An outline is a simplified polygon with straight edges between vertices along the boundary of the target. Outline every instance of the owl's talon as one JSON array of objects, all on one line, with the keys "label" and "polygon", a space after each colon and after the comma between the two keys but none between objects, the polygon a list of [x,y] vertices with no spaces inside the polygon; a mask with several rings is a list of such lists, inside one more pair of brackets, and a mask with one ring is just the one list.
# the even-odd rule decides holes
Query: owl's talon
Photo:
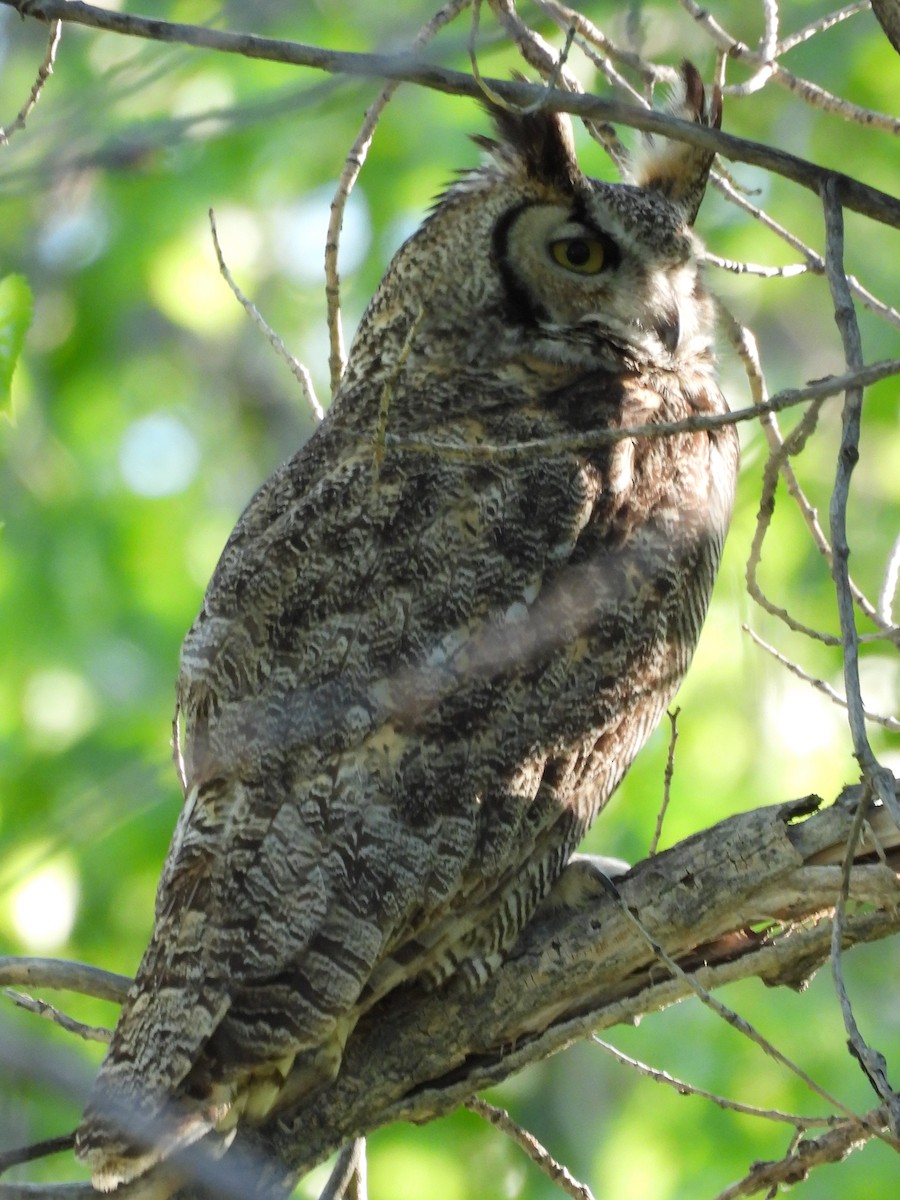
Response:
[{"label": "owl's talon", "polygon": [[543,903],[551,909],[562,908],[576,910],[603,896],[615,891],[615,880],[624,877],[631,868],[630,863],[618,858],[578,853],[572,856]]}]

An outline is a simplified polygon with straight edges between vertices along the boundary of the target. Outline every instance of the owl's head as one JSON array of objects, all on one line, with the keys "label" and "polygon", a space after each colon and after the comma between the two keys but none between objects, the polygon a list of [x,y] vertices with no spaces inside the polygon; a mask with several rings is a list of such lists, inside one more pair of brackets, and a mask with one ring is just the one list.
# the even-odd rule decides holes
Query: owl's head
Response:
[{"label": "owl's head", "polygon": [[[466,174],[442,197],[426,221],[398,253],[370,307],[358,336],[370,351],[376,345],[385,371],[401,354],[404,373],[473,369],[551,377],[561,371],[644,369],[677,370],[687,359],[708,354],[712,336],[712,308],[701,282],[697,240],[691,228],[705,189],[712,155],[683,143],[657,142],[638,158],[629,183],[604,183],[584,175],[576,160],[569,117],[541,110],[525,114],[491,108],[498,136],[474,139],[489,153],[486,164]],[[721,110],[717,95],[709,104],[696,68],[684,66],[680,91],[670,107],[674,114],[702,124],[718,124]]]}]

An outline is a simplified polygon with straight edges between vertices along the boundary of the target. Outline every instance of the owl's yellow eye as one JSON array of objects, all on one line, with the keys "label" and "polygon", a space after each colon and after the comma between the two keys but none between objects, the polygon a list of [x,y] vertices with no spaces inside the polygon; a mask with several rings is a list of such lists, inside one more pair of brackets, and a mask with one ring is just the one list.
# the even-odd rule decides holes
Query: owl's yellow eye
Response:
[{"label": "owl's yellow eye", "polygon": [[577,236],[559,239],[551,243],[549,247],[551,255],[555,262],[566,269],[585,275],[594,275],[602,270],[606,262],[605,246],[599,239],[585,236]]}]

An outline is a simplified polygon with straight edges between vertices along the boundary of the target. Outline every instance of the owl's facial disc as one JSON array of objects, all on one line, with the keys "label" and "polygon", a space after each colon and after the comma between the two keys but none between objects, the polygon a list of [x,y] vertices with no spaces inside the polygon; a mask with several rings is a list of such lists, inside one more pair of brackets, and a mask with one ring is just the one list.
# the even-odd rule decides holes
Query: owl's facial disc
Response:
[{"label": "owl's facial disc", "polygon": [[575,319],[590,310],[600,277],[614,273],[622,258],[618,246],[608,233],[594,224],[575,217],[569,207],[532,201],[510,211],[496,226],[494,241],[494,253],[506,290],[510,315],[521,324]]},{"label": "owl's facial disc", "polygon": [[690,296],[696,276],[688,260],[689,239],[665,239],[665,248],[655,247],[620,220],[610,206],[606,216],[586,211],[587,206],[533,200],[508,211],[495,227],[493,251],[507,298],[507,316],[522,328],[535,330],[539,337],[538,352],[568,361],[589,353],[588,340],[631,345],[641,358],[668,359],[677,352],[680,337],[679,298],[686,287]]},{"label": "owl's facial disc", "polygon": [[545,249],[551,263],[570,273],[583,276],[595,276],[604,271],[613,271],[621,259],[617,244],[606,233],[592,225],[573,220],[556,229],[551,229]]}]

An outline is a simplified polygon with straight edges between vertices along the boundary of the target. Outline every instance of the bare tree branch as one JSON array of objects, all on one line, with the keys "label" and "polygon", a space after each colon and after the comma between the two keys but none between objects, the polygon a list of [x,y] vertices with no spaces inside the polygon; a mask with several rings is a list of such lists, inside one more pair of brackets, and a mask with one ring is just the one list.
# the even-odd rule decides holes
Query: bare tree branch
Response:
[{"label": "bare tree branch", "polygon": [[127,977],[86,964],[46,958],[7,956],[0,956],[0,985],[25,986],[34,989],[62,990],[122,1004],[132,981]]},{"label": "bare tree branch", "polygon": [[243,292],[235,281],[226,263],[219,239],[214,210],[210,207],[208,214],[212,239],[220,272],[234,295],[253,321],[266,337],[278,356],[287,364],[298,383],[305,400],[316,419],[320,421],[324,416],[324,410],[316,395],[313,381],[309,371],[287,348],[283,340],[267,323],[256,306]]},{"label": "bare tree branch", "polygon": [[[860,1148],[867,1140],[853,1121],[846,1121],[814,1138],[798,1139],[783,1159],[773,1162],[756,1162],[744,1179],[720,1193],[714,1200],[737,1200],[766,1190],[768,1196],[774,1196],[780,1187],[789,1187],[806,1179],[812,1169],[818,1166],[842,1161],[852,1152]],[[866,1124],[870,1127],[886,1128],[884,1110],[877,1109],[866,1115]]]},{"label": "bare tree branch", "polygon": [[586,1185],[575,1179],[566,1167],[551,1156],[535,1137],[515,1122],[507,1111],[480,1099],[474,1098],[467,1102],[466,1107],[502,1131],[521,1148],[550,1180],[558,1185],[563,1192],[577,1200],[594,1200],[594,1195]]},{"label": "bare tree branch", "polygon": [[110,1039],[110,1030],[102,1027],[92,1026],[73,1019],[49,1003],[18,992],[12,989],[5,989],[4,995],[18,1007],[49,1020],[63,1029],[84,1039],[107,1043]]},{"label": "bare tree branch", "polygon": [[669,722],[670,729],[666,763],[663,779],[663,794],[661,804],[657,815],[655,827],[648,852],[648,858],[657,853],[662,834],[664,820],[669,807],[671,795],[671,786],[674,774],[675,758],[675,752],[678,736],[677,720],[681,710],[677,707],[667,711],[666,715]]},{"label": "bare tree branch", "polygon": [[[365,1138],[357,1138],[344,1147],[338,1156],[335,1166],[325,1188],[319,1196],[319,1200],[342,1200],[349,1195],[355,1179],[362,1174],[363,1178],[362,1186],[365,1187]],[[359,1194],[359,1188],[357,1188],[357,1196],[352,1200],[364,1200],[364,1196]]]},{"label": "bare tree branch", "polygon": [[885,1058],[864,1042],[846,989],[842,959],[842,934],[849,891],[849,880],[855,848],[862,833],[872,795],[867,793],[855,813],[848,840],[843,863],[841,889],[835,911],[832,930],[831,969],[851,1052],[877,1095],[882,1101],[891,1133],[895,1139],[900,1139],[900,1096],[893,1091],[887,1079]]},{"label": "bare tree branch", "polygon": [[566,111],[583,118],[617,122],[714,151],[730,159],[767,168],[819,194],[825,181],[831,179],[842,205],[900,229],[900,201],[843,173],[833,172],[781,150],[631,104],[552,89],[523,82],[484,78],[481,83],[472,76],[424,62],[416,56],[365,54],[325,49],[294,42],[151,19],[89,5],[77,0],[0,0],[1,4],[43,21],[61,20],[128,36],[186,45],[350,76],[415,83],[446,93],[480,99],[484,96],[483,83],[506,103],[523,108],[540,103],[550,111]]},{"label": "bare tree branch", "polygon": [[[852,385],[846,391],[842,419],[842,437],[830,507],[833,576],[835,585],[843,644],[844,675],[849,723],[854,745],[854,753],[873,792],[892,812],[896,821],[900,825],[900,807],[896,800],[892,775],[878,763],[869,743],[865,725],[865,714],[859,679],[859,642],[851,591],[848,565],[850,550],[847,538],[846,514],[851,475],[858,459],[862,395],[861,389]],[[844,346],[848,370],[852,371],[860,366],[863,360],[859,328],[843,269],[843,215],[837,187],[826,181],[822,191],[826,228],[826,269],[834,303],[835,316]]]},{"label": "bare tree branch", "polygon": [[870,0],[857,0],[842,9],[836,11],[814,21],[792,34],[786,36],[779,43],[776,49],[776,56],[780,57],[798,45],[841,22],[870,8]]},{"label": "bare tree branch", "polygon": [[18,1149],[0,1152],[0,1174],[14,1167],[72,1149],[74,1142],[74,1134],[67,1134],[52,1138]]},{"label": "bare tree branch", "polygon": [[[380,117],[396,91],[398,82],[387,84],[369,107],[361,127],[346,157],[335,194],[331,203],[324,255],[326,281],[325,294],[330,346],[329,365],[332,394],[336,392],[342,377],[345,363],[344,344],[340,305],[340,281],[338,271],[338,256],[340,235],[346,203],[363,166]],[[449,0],[420,31],[412,44],[416,50],[425,46],[432,37],[470,4],[472,0]]]},{"label": "bare tree branch", "polygon": [[[749,626],[745,624],[742,628],[757,645],[797,677],[820,692],[836,705],[846,710],[848,706],[847,701],[832,685],[808,672],[782,654]],[[900,732],[900,720],[889,715],[879,713],[863,708],[862,713],[865,720],[872,722],[894,732]]]},{"label": "bare tree branch", "polygon": [[755,419],[762,415],[781,411],[811,400],[816,401],[836,395],[848,386],[865,387],[881,379],[900,373],[900,359],[874,363],[841,376],[831,376],[812,382],[801,388],[786,389],[753,406],[713,415],[698,414],[678,421],[598,430],[551,440],[540,438],[524,440],[509,444],[486,443],[459,445],[434,439],[410,439],[387,434],[383,441],[394,449],[412,453],[438,454],[451,458],[510,458],[523,457],[551,449],[557,450],[586,449],[637,437],[664,437],[682,433],[719,428]]},{"label": "bare tree branch", "polygon": [[665,1085],[685,1096],[696,1096],[712,1102],[718,1107],[767,1120],[790,1124],[799,1130],[836,1125],[841,1119],[830,1116],[822,1117],[805,1116],[772,1109],[764,1109],[725,1098],[697,1087],[664,1071],[652,1067],[624,1053],[616,1047],[594,1035],[591,1041],[611,1057],[643,1076]]},{"label": "bare tree branch", "polygon": [[61,21],[55,20],[51,22],[46,52],[27,100],[9,126],[0,128],[0,146],[6,145],[13,134],[24,128],[28,118],[38,101],[44,86],[53,71],[61,35]]},{"label": "bare tree branch", "polygon": [[[811,105],[823,111],[830,112],[864,126],[881,129],[894,134],[900,133],[900,120],[888,114],[869,110],[833,95],[810,81],[798,77],[775,61],[776,47],[773,43],[768,54],[764,45],[759,51],[754,51],[744,43],[727,32],[715,19],[708,10],[693,0],[680,0],[682,6],[708,34],[716,45],[731,57],[757,67],[757,75],[765,82],[770,78]],[[744,85],[730,90],[743,95]]]}]

